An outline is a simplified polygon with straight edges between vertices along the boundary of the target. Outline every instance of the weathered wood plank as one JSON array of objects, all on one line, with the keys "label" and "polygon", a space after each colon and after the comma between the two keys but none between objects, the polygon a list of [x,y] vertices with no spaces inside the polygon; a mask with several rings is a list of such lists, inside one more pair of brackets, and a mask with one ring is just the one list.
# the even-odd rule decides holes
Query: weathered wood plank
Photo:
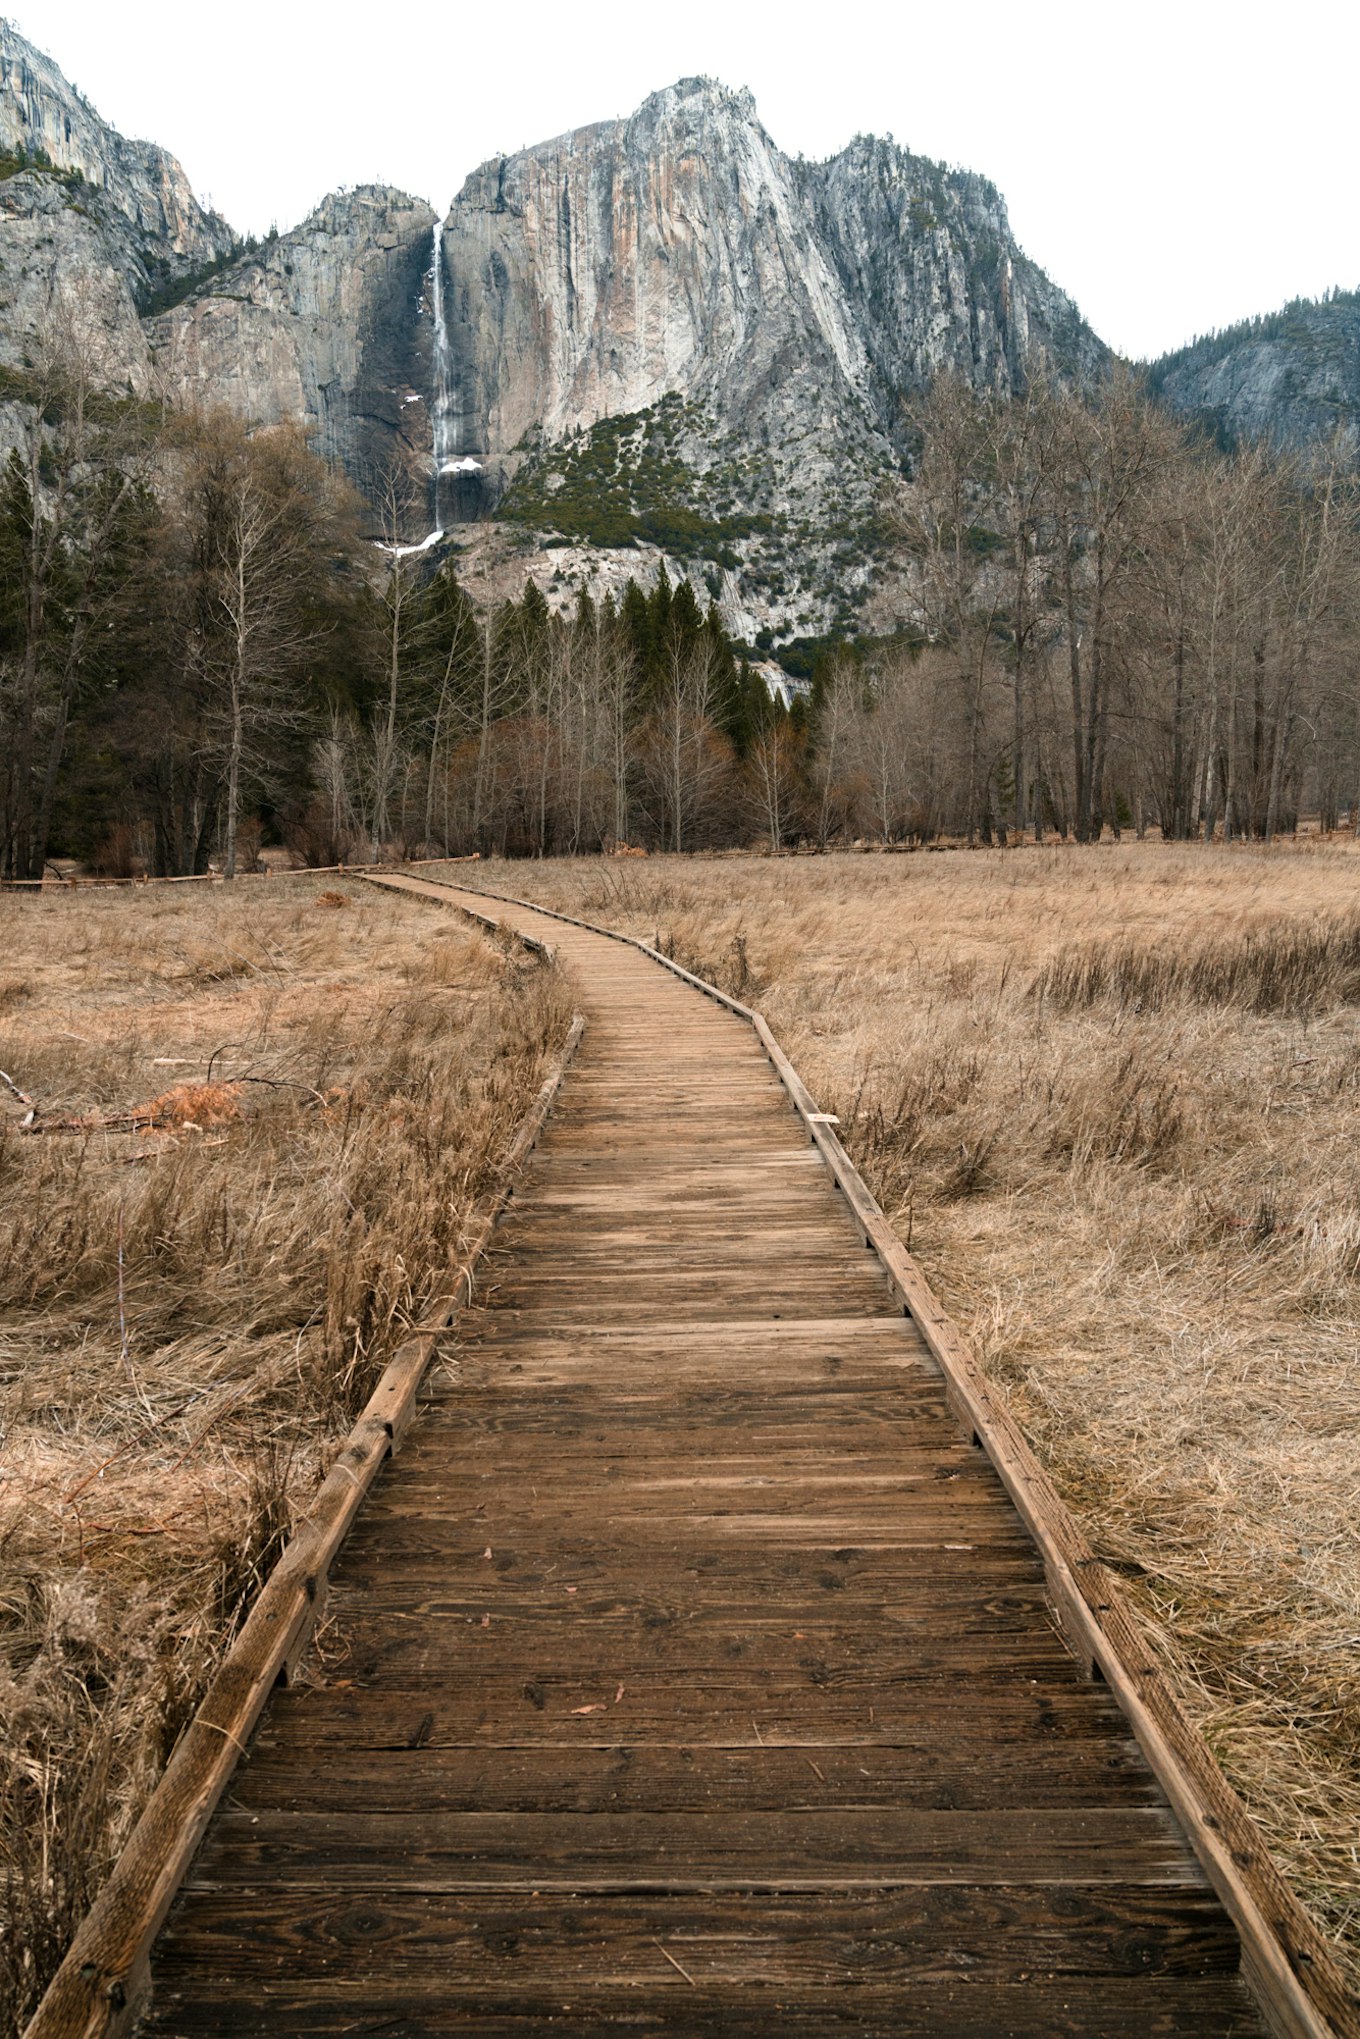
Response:
[{"label": "weathered wood plank", "polygon": [[885,1393],[853,1382],[847,1392],[833,1380],[814,1384],[801,1398],[707,1393],[685,1395],[677,1388],[618,1392],[606,1399],[588,1391],[544,1397],[471,1392],[452,1370],[421,1398],[423,1438],[442,1437],[448,1447],[474,1453],[485,1444],[517,1453],[530,1451],[533,1439],[586,1439],[607,1459],[633,1453],[641,1443],[673,1451],[682,1438],[687,1452],[701,1459],[740,1440],[754,1458],[819,1450],[825,1461],[828,1424],[834,1422],[850,1456],[891,1450],[954,1449],[960,1444],[957,1428],[938,1407],[938,1397],[897,1384]]},{"label": "weathered wood plank", "polygon": [[330,1813],[240,1812],[222,1808],[193,1866],[189,1889],[269,1880],[277,1887],[446,1891],[688,1889],[785,1890],[915,1884],[1088,1887],[1113,1881],[1203,1889],[1205,1880],[1170,1813],[1161,1807],[953,1810],[841,1807],[828,1811],[689,1813]]},{"label": "weathered wood plank", "polygon": [[453,1679],[475,1701],[495,1692],[508,1707],[516,1679],[554,1695],[573,1693],[580,1704],[609,1701],[617,1735],[627,1733],[636,1709],[648,1718],[677,1687],[694,1679],[710,1686],[739,1669],[754,1707],[777,1689],[815,1721],[821,1694],[862,1695],[864,1704],[889,1712],[913,1684],[954,1681],[978,1691],[1040,1677],[1059,1679],[1071,1662],[1051,1626],[959,1632],[939,1623],[929,1635],[855,1640],[844,1630],[836,1641],[814,1631],[802,1640],[782,1631],[712,1637],[706,1650],[689,1634],[661,1627],[648,1634],[610,1634],[595,1627],[549,1631],[510,1621],[450,1619],[342,1625],[345,1668],[356,1684],[372,1685],[391,1677],[407,1692],[436,1688]]},{"label": "weathered wood plank", "polygon": [[[757,1691],[740,1667],[650,1683],[630,1694],[626,1733],[629,1744],[828,1746],[904,1746],[927,1736],[940,1747],[952,1739],[963,1747],[1062,1737],[1122,1738],[1127,1728],[1105,1689],[1072,1679],[1024,1678],[981,1685],[967,1679],[925,1679],[900,1683],[886,1694],[880,1682],[813,1687],[806,1678],[769,1677]],[[312,1753],[347,1747],[410,1749],[456,1745],[615,1746],[626,1726],[612,1719],[617,1680],[547,1682],[523,1668],[499,1684],[403,1686],[385,1680],[373,1689],[346,1679],[341,1671],[323,1691],[276,1693],[260,1744],[286,1733],[295,1748]]]},{"label": "weathered wood plank", "polygon": [[480,1620],[484,1614],[576,1639],[584,1625],[616,1634],[668,1631],[703,1647],[722,1646],[756,1634],[845,1636],[864,1649],[873,1646],[866,1629],[882,1624],[885,1639],[967,1631],[1043,1627],[1048,1617],[1041,1574],[1009,1563],[937,1574],[914,1563],[888,1567],[871,1583],[829,1579],[821,1589],[777,1566],[734,1569],[727,1575],[671,1575],[660,1582],[644,1561],[630,1577],[578,1582],[570,1562],[493,1569],[479,1554],[468,1553],[454,1579],[449,1564],[426,1560],[406,1564],[397,1578],[379,1561],[358,1559],[333,1574],[329,1610],[352,1637],[366,1621]]},{"label": "weathered wood plank", "polygon": [[1210,1894],[1114,1883],[1086,1891],[1058,1892],[1014,1886],[977,1891],[964,1908],[954,1891],[935,1887],[819,1893],[814,1897],[767,1893],[758,1909],[741,1897],[571,1899],[489,1894],[471,1919],[463,1897],[378,1891],[354,1899],[247,1887],[205,1897],[168,1940],[162,1955],[168,1982],[199,1967],[229,1977],[288,1982],[339,1975],[361,1963],[422,1997],[461,1985],[511,1998],[560,1983],[568,1967],[598,1990],[646,1986],[658,1979],[658,1943],[670,1949],[699,1984],[791,1990],[874,1987],[966,1978],[971,1985],[1056,1978],[1232,1974],[1239,1958],[1235,1938]]},{"label": "weathered wood plank", "polygon": [[406,1553],[399,1568],[392,1565],[383,1536],[359,1524],[332,1576],[337,1598],[351,1592],[380,1593],[395,1609],[408,1605],[407,1596],[433,1591],[480,1614],[494,1603],[511,1611],[566,1610],[580,1620],[603,1614],[625,1618],[683,1620],[737,1609],[762,1624],[792,1626],[843,1619],[864,1623],[885,1609],[891,1619],[990,1605],[999,1596],[1019,1596],[1042,1605],[1043,1568],[1024,1544],[1001,1548],[952,1543],[903,1551],[842,1547],[830,1552],[710,1547],[691,1555],[693,1561],[658,1572],[654,1555],[635,1546],[565,1550],[552,1535],[496,1549],[474,1540]]},{"label": "weathered wood plank", "polygon": [[558,1989],[518,1992],[513,2009],[491,1991],[432,1992],[427,1998],[358,1982],[303,1986],[260,1985],[254,1999],[228,1976],[206,1976],[204,1989],[173,1995],[147,2032],[182,2039],[221,2039],[221,2006],[228,1991],[234,2008],[230,2032],[242,2039],[302,2039],[344,2031],[383,2034],[385,2039],[426,2039],[426,2035],[475,2032],[482,2039],[524,2039],[547,2028],[592,2035],[611,2031],[685,2034],[687,2039],[770,2039],[771,2019],[788,2039],[826,2039],[829,2034],[855,2035],[857,2039],[1104,2039],[1242,2039],[1259,2029],[1246,1988],[1238,1978],[1065,1978],[1053,1983],[1037,1974],[1011,1986],[953,1980],[904,1989],[900,1986],[742,1991],[690,1983],[659,1948],[643,2001],[637,1984],[603,1991],[567,1960]]},{"label": "weathered wood plank", "polygon": [[230,1802],[239,1810],[388,1812],[483,1811],[641,1811],[827,1809],[845,1805],[948,1809],[1162,1804],[1161,1794],[1131,1738],[1046,1736],[1004,1743],[944,1736],[885,1747],[821,1745],[814,1751],[752,1742],[739,1749],[625,1742],[613,1747],[427,1747],[397,1750],[344,1745],[313,1756],[276,1737],[261,1737],[233,1779]]}]

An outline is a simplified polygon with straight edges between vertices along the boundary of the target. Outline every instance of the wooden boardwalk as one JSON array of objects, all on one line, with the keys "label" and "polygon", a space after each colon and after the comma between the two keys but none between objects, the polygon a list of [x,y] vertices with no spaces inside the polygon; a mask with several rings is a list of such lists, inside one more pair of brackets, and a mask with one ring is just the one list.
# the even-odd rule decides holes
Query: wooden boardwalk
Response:
[{"label": "wooden boardwalk", "polygon": [[176,2035],[628,2033],[942,2035],[1251,2035],[1265,2030],[1238,1973],[1239,1943],[1106,1688],[1085,1680],[1047,1616],[1042,1565],[989,1462],[948,1413],[941,1380],[750,1028],[638,953],[601,936],[506,911],[559,948],[588,1019],[583,1045],[460,1329],[457,1377],[441,1371],[333,1569],[326,1684],[279,1690],[211,1828],[155,1954],[150,2034]]}]

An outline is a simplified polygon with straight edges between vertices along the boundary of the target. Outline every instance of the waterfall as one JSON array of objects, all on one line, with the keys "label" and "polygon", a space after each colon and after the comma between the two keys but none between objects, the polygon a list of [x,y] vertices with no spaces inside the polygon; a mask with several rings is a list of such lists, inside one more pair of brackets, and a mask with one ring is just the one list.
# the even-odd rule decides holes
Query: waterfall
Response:
[{"label": "waterfall", "polygon": [[444,264],[442,238],[442,221],[436,220],[433,231],[432,303],[434,331],[433,342],[432,437],[434,471],[434,522],[436,529],[442,529],[441,502],[441,484],[445,469],[450,463],[456,444],[456,420],[454,416],[450,349],[444,297]]}]

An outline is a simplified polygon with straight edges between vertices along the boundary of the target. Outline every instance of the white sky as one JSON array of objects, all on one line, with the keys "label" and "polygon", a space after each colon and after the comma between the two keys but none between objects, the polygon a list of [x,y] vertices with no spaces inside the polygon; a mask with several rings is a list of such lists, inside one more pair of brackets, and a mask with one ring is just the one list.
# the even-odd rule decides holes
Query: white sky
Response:
[{"label": "white sky", "polygon": [[1203,331],[1303,295],[1360,284],[1360,191],[1353,111],[1360,27],[1356,0],[1142,0],[1120,8],[1092,0],[897,0],[681,0],[666,7],[641,0],[403,0],[397,5],[248,0],[211,8],[165,0],[7,0],[19,30],[48,51],[114,126],[172,149],[196,186],[242,232],[291,227],[333,186],[386,180],[444,206],[478,162],[583,124],[628,113],[651,91],[693,73],[752,88],[765,127],[784,151],[826,157],[859,132],[888,133],[915,151],[983,171],[1002,190],[1019,243],[1068,291],[1103,338],[1135,358],[1162,352]]}]

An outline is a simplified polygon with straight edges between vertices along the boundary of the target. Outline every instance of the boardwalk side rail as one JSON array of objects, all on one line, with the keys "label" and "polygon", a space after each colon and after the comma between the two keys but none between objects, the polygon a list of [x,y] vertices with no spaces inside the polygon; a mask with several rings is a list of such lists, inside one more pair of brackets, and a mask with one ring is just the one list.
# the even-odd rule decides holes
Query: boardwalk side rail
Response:
[{"label": "boardwalk side rail", "polygon": [[[868,1248],[876,1254],[906,1314],[914,1321],[943,1376],[947,1401],[965,1431],[988,1456],[1040,1553],[1053,1610],[1062,1635],[1088,1674],[1106,1682],[1165,1793],[1202,1867],[1239,1934],[1244,1974],[1275,2039],[1360,2039],[1360,2008],[1327,1942],[1286,1882],[1254,1821],[1178,1702],[1112,1575],[1101,1563],[967,1343],[940,1304],[917,1261],[906,1250],[839,1139],[761,1015],[640,939],[543,906],[477,887],[478,894],[628,944],[752,1026],[849,1206]],[[442,881],[424,877],[411,883],[438,887]]]},{"label": "boardwalk side rail", "polygon": [[414,1413],[419,1387],[446,1333],[474,1292],[474,1271],[513,1193],[515,1182],[544,1125],[585,1030],[585,1019],[577,1012],[558,1060],[544,1081],[497,1170],[497,1179],[452,1274],[451,1291],[398,1348],[302,1520],[267,1578],[241,1630],[228,1650],[103,1888],[77,1933],[25,2033],[25,2039],[117,2039],[135,2023],[149,1990],[151,1950],[208,1825],[274,1687],[295,1671],[324,1605],[328,1572],[384,1460],[397,1450]]}]

